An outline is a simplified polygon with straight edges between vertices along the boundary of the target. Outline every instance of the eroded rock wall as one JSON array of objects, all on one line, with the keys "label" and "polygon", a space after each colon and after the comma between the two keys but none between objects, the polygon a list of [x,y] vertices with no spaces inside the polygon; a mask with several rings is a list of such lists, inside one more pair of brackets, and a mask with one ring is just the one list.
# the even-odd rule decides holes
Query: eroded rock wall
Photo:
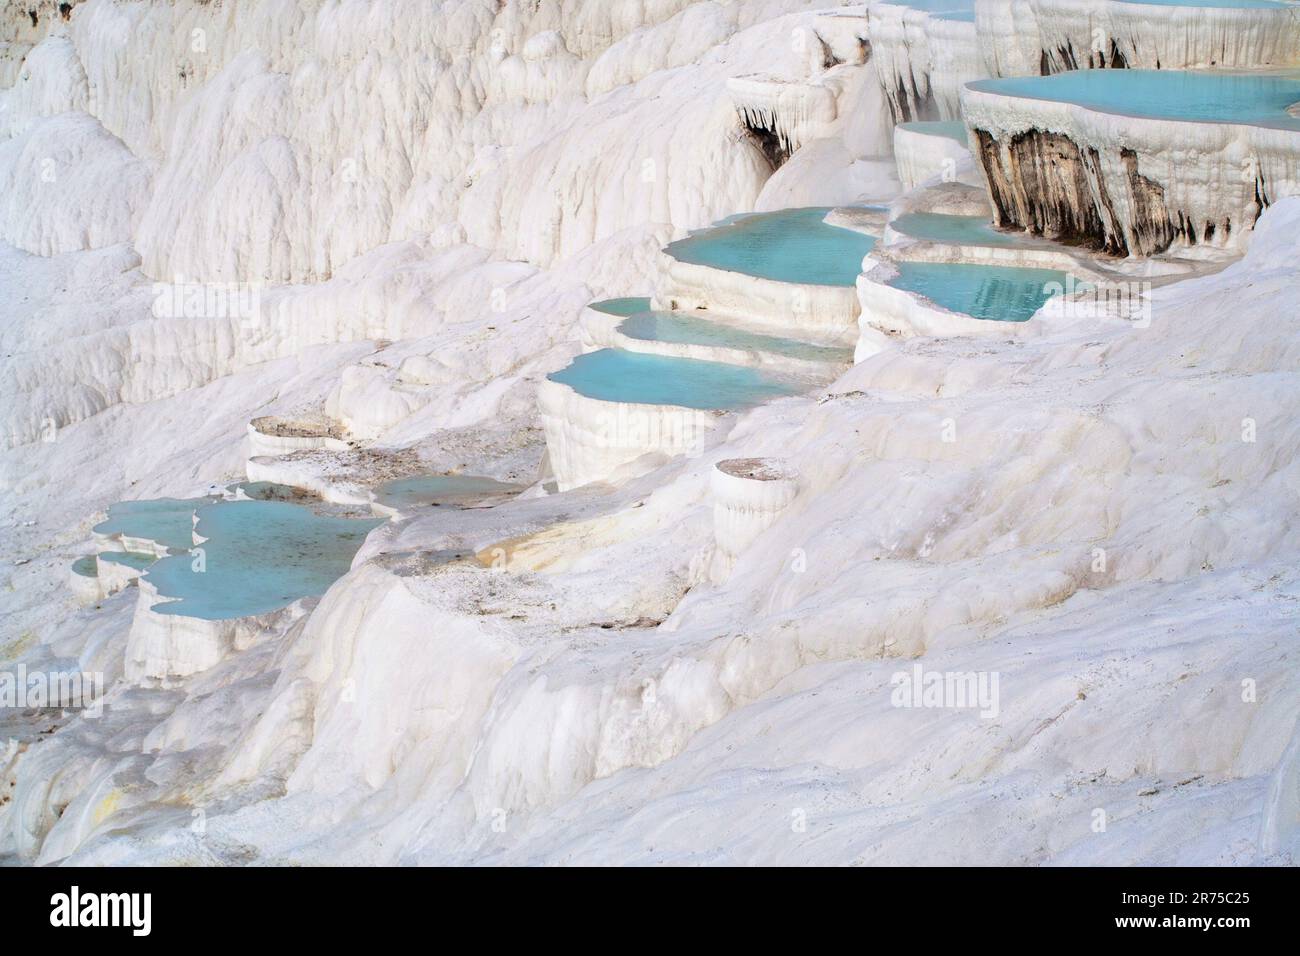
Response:
[{"label": "eroded rock wall", "polygon": [[[1196,123],[1146,119],[1097,112],[1060,102],[1013,97],[968,90],[963,101],[999,226],[1024,229],[1037,235],[1118,255],[1152,256],[1173,247],[1188,248],[1201,245],[1240,251],[1261,211],[1279,198],[1300,193],[1300,131],[1220,123]],[[1141,153],[1131,146],[1144,143]]]}]

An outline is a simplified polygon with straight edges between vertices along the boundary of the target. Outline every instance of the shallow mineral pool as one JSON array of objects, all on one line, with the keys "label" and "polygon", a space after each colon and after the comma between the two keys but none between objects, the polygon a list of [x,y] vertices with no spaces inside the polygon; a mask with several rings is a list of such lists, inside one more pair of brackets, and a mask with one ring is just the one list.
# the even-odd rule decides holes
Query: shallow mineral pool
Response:
[{"label": "shallow mineral pool", "polygon": [[831,210],[828,206],[744,215],[730,219],[666,246],[665,252],[676,260],[778,281],[813,285],[854,286],[864,256],[874,247],[876,239],[861,232],[828,224],[822,220]]},{"label": "shallow mineral pool", "polygon": [[969,143],[967,127],[963,121],[913,121],[899,124],[899,128],[909,132],[925,135],[945,137],[956,141],[965,147]]},{"label": "shallow mineral pool", "polygon": [[625,317],[650,310],[650,299],[646,297],[624,297],[590,303],[589,308],[606,314]]},{"label": "shallow mineral pool", "polygon": [[1149,118],[1255,125],[1275,128],[1300,130],[1300,118],[1287,114],[1287,107],[1300,101],[1300,76],[1294,72],[1250,74],[1235,72],[1152,70],[1092,70],[1072,71],[1051,76],[1007,78],[975,81],[967,85],[972,90],[1011,96],[1067,102],[1104,112]]},{"label": "shallow mineral pool", "polygon": [[137,552],[102,552],[99,556],[99,560],[115,564],[120,564],[139,571],[147,568],[159,560],[156,555]]},{"label": "shallow mineral pool", "polygon": [[198,554],[187,553],[161,559],[147,573],[147,578],[168,601],[153,606],[156,612],[218,621],[276,610],[300,598],[322,594],[335,580],[347,572],[367,533],[385,520],[321,515],[303,506],[277,501],[216,501],[198,506],[196,533],[207,540],[201,543],[203,571],[194,570]]},{"label": "shallow mineral pool", "polygon": [[988,246],[1013,246],[1024,243],[1024,239],[994,230],[987,216],[969,216],[921,212],[904,214],[891,221],[890,225],[898,232],[916,239],[946,243]]},{"label": "shallow mineral pool", "polygon": [[1067,273],[1058,270],[951,263],[898,262],[899,275],[887,283],[891,286],[918,294],[938,305],[979,319],[1016,322],[1026,321],[1050,298],[1068,283]]},{"label": "shallow mineral pool", "polygon": [[1276,0],[1118,0],[1122,2],[1144,5],[1165,6],[1178,6],[1198,8],[1268,9],[1281,9],[1294,5]]},{"label": "shallow mineral pool", "polygon": [[721,363],[632,352],[616,349],[603,349],[578,356],[566,369],[549,374],[549,379],[569,386],[582,395],[602,401],[677,406],[706,410],[743,408],[797,392],[800,386],[755,369]]},{"label": "shallow mineral pool", "polygon": [[478,476],[459,474],[444,475],[422,475],[387,482],[376,489],[375,502],[396,509],[438,505],[457,505],[476,498],[517,493],[521,490],[520,486]]},{"label": "shallow mineral pool", "polygon": [[95,555],[89,555],[78,558],[72,564],[72,572],[83,577],[94,578],[98,578],[98,565]]},{"label": "shallow mineral pool", "polygon": [[160,499],[117,502],[109,508],[106,520],[95,526],[93,532],[107,536],[120,535],[153,541],[166,548],[173,550],[188,549],[192,544],[192,516],[197,506],[215,499],[205,498],[188,499]]},{"label": "shallow mineral pool", "polygon": [[647,310],[631,315],[618,326],[618,331],[632,339],[757,351],[808,361],[835,363],[852,362],[852,350],[815,344],[785,337],[760,334],[686,313]]},{"label": "shallow mineral pool", "polygon": [[901,6],[925,12],[932,13],[973,12],[974,6],[974,0],[881,0],[881,2],[894,6]]}]

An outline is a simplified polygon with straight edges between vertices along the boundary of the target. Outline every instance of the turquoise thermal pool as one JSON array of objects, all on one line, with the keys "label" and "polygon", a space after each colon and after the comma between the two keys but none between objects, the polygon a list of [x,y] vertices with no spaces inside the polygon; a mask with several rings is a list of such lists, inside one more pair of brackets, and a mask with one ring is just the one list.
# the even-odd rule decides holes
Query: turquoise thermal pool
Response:
[{"label": "turquoise thermal pool", "polygon": [[649,297],[624,297],[594,302],[589,305],[591,309],[610,315],[626,317],[642,312],[649,311],[651,307]]},{"label": "turquoise thermal pool", "polygon": [[385,519],[351,518],[318,514],[309,508],[278,501],[217,501],[198,506],[196,533],[206,539],[196,547],[201,550],[202,570],[194,568],[201,555],[187,553],[161,559],[145,575],[167,601],[153,606],[153,610],[164,615],[180,615],[210,620],[223,620],[270,612],[303,597],[322,594],[333,582],[347,572],[367,533]]},{"label": "turquoise thermal pool", "polygon": [[686,313],[647,310],[630,316],[618,326],[618,331],[630,338],[639,340],[767,352],[771,354],[808,361],[835,363],[852,362],[852,350],[815,344],[784,337],[756,333]]},{"label": "turquoise thermal pool", "polygon": [[896,231],[915,239],[954,244],[1008,247],[1025,244],[1023,239],[995,230],[986,216],[970,216],[930,213],[906,213],[891,221],[890,225]]},{"label": "turquoise thermal pool", "polygon": [[830,225],[823,221],[831,208],[819,207],[738,216],[666,246],[665,252],[676,260],[777,281],[823,286],[854,286],[862,261],[875,244],[876,238],[850,229]]},{"label": "turquoise thermal pool", "polygon": [[1104,112],[1148,118],[1221,123],[1236,123],[1300,131],[1300,118],[1286,113],[1287,107],[1300,101],[1300,76],[1293,74],[1252,74],[1197,71],[1089,69],[1037,77],[1021,77],[974,81],[968,85],[968,89],[1003,95],[1065,102]]},{"label": "turquoise thermal pool", "polygon": [[197,498],[193,499],[161,499],[118,502],[109,508],[107,519],[94,527],[95,533],[107,536],[121,535],[153,541],[170,550],[183,550],[192,547],[192,515],[198,505],[215,499]]},{"label": "turquoise thermal pool", "polygon": [[974,0],[881,0],[881,2],[894,6],[900,6],[928,13],[973,13],[974,5]]},{"label": "turquoise thermal pool", "polygon": [[1176,6],[1196,8],[1262,9],[1284,9],[1294,4],[1272,0],[1118,0],[1122,2],[1140,5],[1167,6]]},{"label": "turquoise thermal pool", "polygon": [[978,319],[1017,322],[1028,320],[1053,294],[1068,286],[1068,274],[1058,270],[951,263],[901,262],[896,264],[900,274],[887,282],[890,286],[918,294],[940,306]]},{"label": "turquoise thermal pool", "polygon": [[72,564],[72,572],[83,577],[94,578],[98,578],[98,567],[95,555],[89,555],[78,558]]},{"label": "turquoise thermal pool", "polygon": [[912,121],[898,124],[898,128],[921,135],[942,136],[953,140],[964,146],[969,144],[967,127],[963,121]]},{"label": "turquoise thermal pool", "polygon": [[445,475],[423,475],[387,482],[378,488],[375,495],[375,502],[397,509],[437,505],[458,505],[474,499],[488,496],[514,494],[523,489],[519,486],[484,477],[458,474]]},{"label": "turquoise thermal pool", "polygon": [[567,368],[547,375],[550,380],[569,386],[582,395],[601,401],[676,406],[705,410],[722,410],[749,407],[767,400],[797,393],[799,386],[755,369],[714,362],[671,357],[613,349],[604,349],[578,356]]},{"label": "turquoise thermal pool", "polygon": [[116,564],[120,564],[138,571],[146,569],[159,560],[156,555],[137,552],[102,552],[99,556],[100,561]]}]

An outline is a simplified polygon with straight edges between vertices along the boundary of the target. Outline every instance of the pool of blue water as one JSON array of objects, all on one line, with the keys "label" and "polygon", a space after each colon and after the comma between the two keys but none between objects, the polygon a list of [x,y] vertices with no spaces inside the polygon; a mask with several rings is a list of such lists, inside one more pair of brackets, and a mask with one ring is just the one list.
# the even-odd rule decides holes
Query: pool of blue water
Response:
[{"label": "pool of blue water", "polygon": [[591,303],[589,307],[594,310],[610,315],[627,317],[650,309],[650,299],[646,297],[624,297],[595,302]]},{"label": "pool of blue water", "polygon": [[925,135],[942,136],[956,141],[964,146],[968,145],[968,132],[965,123],[961,121],[913,121],[899,124],[899,127],[907,131]]},{"label": "pool of blue water", "polygon": [[852,350],[815,344],[784,337],[755,333],[685,313],[646,310],[632,315],[618,326],[619,331],[633,339],[757,351],[803,360],[823,362],[843,362],[852,360]]},{"label": "pool of blue water", "polygon": [[577,356],[569,366],[548,376],[551,380],[568,385],[581,394],[601,401],[679,406],[706,410],[743,408],[797,392],[800,386],[758,370],[721,363],[632,352],[615,349],[605,349]]},{"label": "pool of blue water", "polygon": [[1281,9],[1294,5],[1289,3],[1272,0],[1119,0],[1125,2],[1136,4],[1163,6],[1180,6],[1198,8],[1273,9]]},{"label": "pool of blue water", "polygon": [[137,552],[104,552],[99,555],[100,560],[110,563],[119,564],[138,570],[144,570],[159,560],[156,555]]},{"label": "pool of blue water", "polygon": [[122,535],[154,541],[166,548],[174,550],[188,549],[192,543],[192,514],[197,506],[215,499],[205,498],[188,499],[161,499],[118,502],[109,508],[106,520],[95,526],[94,532],[105,535]]},{"label": "pool of blue water", "polygon": [[1064,288],[1068,281],[1067,274],[1058,270],[948,263],[902,262],[897,264],[899,275],[887,283],[893,287],[916,293],[945,308],[985,320],[1020,322],[1027,320],[1058,290],[1050,289],[1054,283]]},{"label": "pool of blue water", "polygon": [[1005,247],[1017,245],[1022,240],[994,229],[987,217],[928,213],[905,213],[889,223],[897,231],[916,239],[947,243]]},{"label": "pool of blue water", "polygon": [[1200,71],[1142,70],[1093,70],[1072,71],[1050,76],[982,80],[967,84],[971,89],[999,94],[1066,102],[1105,112],[1141,117],[1242,124],[1300,130],[1300,118],[1289,115],[1285,109],[1300,100],[1300,77],[1294,73],[1253,74]]},{"label": "pool of blue water", "polygon": [[153,607],[158,612],[218,621],[273,611],[303,597],[319,595],[348,570],[367,533],[384,519],[325,516],[305,507],[278,501],[215,501],[198,506],[196,532],[209,540],[201,543],[203,570],[194,569],[198,555],[187,553],[164,558],[151,567],[146,576],[164,598],[172,599]]},{"label": "pool of blue water", "polygon": [[974,0],[881,0],[890,5],[907,7],[913,9],[930,13],[973,12]]},{"label": "pool of blue water", "polygon": [[395,508],[403,508],[438,505],[457,505],[476,498],[516,493],[521,490],[521,486],[497,481],[487,477],[459,474],[444,475],[421,475],[388,482],[377,488],[375,496],[377,502]]},{"label": "pool of blue water", "polygon": [[94,578],[98,577],[98,567],[95,555],[89,555],[78,558],[72,563],[72,569],[73,573],[85,577]]},{"label": "pool of blue water", "polygon": [[816,207],[746,215],[730,219],[671,244],[664,251],[677,260],[779,281],[814,285],[853,286],[860,271],[862,260],[875,244],[875,238],[853,230],[827,224],[823,221],[830,208]]}]

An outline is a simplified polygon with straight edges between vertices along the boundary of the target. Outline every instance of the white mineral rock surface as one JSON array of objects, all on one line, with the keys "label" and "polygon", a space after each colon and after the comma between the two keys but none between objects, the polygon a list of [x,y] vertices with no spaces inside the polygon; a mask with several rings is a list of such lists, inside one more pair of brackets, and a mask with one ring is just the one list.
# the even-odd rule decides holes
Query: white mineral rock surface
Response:
[{"label": "white mineral rock surface", "polygon": [[[591,401],[544,377],[611,330],[579,325],[588,302],[616,296],[667,296],[787,326],[795,303],[810,333],[854,345],[861,307],[854,287],[790,299],[791,290],[665,266],[661,248],[690,229],[751,209],[889,201],[897,194],[886,99],[956,119],[961,82],[989,72],[971,22],[801,0],[225,0],[82,0],[67,16],[46,0],[0,11],[0,581],[0,668],[101,674],[103,712],[0,710],[0,863],[163,864],[461,863],[1294,864],[1300,859],[1300,671],[1296,659],[1300,467],[1300,197],[1273,202],[1251,231],[1226,163],[1256,155],[1272,182],[1294,176],[1265,136],[1054,112],[1052,127],[1104,145],[1123,137],[1198,221],[1232,214],[1231,266],[1152,290],[1149,324],[1048,306],[1018,335],[938,326],[876,336],[833,384],[699,425],[650,406],[661,444],[595,442]],[[262,617],[211,623],[153,612],[150,582],[67,586],[70,562],[91,551],[91,528],[114,501],[203,494],[248,474],[359,501],[381,479],[454,470],[532,485],[495,507],[421,509],[380,525],[327,593]],[[1038,37],[1073,36],[1076,0],[1017,2],[1017,40],[998,47],[998,70],[1035,73]],[[1191,61],[1220,36],[1234,55],[1265,61],[1284,39],[1264,28],[1228,35],[1217,13],[1194,43],[1188,30],[1134,42]],[[995,680],[981,706],[911,706],[915,671]],[[785,134],[793,152],[775,171],[744,110]],[[1024,130],[1042,115],[976,98],[986,124]],[[781,461],[773,482],[722,461]]]},{"label": "white mineral rock surface", "polygon": [[949,182],[955,180],[957,169],[970,161],[970,150],[952,137],[924,130],[910,129],[903,125],[895,126],[893,135],[894,153],[898,169],[899,180],[905,190],[910,190],[934,177],[947,178]]},{"label": "white mineral rock surface", "polygon": [[1143,3],[1130,0],[974,0],[975,19],[986,76],[1036,75],[1086,67],[1162,69],[1283,67],[1300,64],[1300,19],[1295,8],[1284,5]]},{"label": "white mineral rock surface", "polygon": [[867,5],[874,64],[879,82],[889,102],[892,115],[896,122],[916,120],[952,120],[960,118],[959,96],[962,84],[987,75],[974,22],[969,20],[951,19],[906,5],[903,1],[873,0]]}]

